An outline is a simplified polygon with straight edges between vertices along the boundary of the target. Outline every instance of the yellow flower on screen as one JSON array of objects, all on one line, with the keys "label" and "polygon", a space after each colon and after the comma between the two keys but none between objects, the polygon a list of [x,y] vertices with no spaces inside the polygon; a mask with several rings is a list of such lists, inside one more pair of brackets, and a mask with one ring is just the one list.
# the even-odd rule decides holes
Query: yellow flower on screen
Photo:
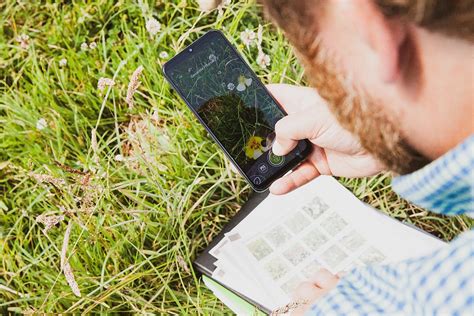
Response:
[{"label": "yellow flower on screen", "polygon": [[245,153],[247,157],[252,159],[256,159],[262,155],[263,153],[264,148],[262,144],[263,140],[263,138],[258,136],[252,136],[248,141],[245,147]]}]

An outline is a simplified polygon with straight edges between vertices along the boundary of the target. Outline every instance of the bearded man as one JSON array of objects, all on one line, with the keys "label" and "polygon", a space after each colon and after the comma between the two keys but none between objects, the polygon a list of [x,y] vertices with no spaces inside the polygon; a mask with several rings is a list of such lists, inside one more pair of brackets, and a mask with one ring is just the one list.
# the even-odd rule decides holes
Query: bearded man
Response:
[{"label": "bearded man", "polygon": [[[276,140],[272,149],[276,155],[285,155],[302,139],[309,139],[315,146],[310,158],[291,173],[276,181],[270,189],[273,194],[284,194],[310,181],[321,174],[350,177],[370,176],[384,170],[390,170],[397,174],[392,183],[394,190],[411,202],[435,212],[449,215],[474,214],[474,91],[474,4],[472,0],[261,0],[267,15],[281,27],[305,67],[307,79],[314,88],[272,84],[269,88],[289,114],[276,124]],[[298,287],[294,297],[305,303],[295,312],[321,315],[348,314],[418,315],[433,314],[453,315],[472,314],[474,310],[474,233],[470,231],[461,235],[447,246],[429,255],[394,264],[357,268],[342,276],[331,275],[326,269]]]}]

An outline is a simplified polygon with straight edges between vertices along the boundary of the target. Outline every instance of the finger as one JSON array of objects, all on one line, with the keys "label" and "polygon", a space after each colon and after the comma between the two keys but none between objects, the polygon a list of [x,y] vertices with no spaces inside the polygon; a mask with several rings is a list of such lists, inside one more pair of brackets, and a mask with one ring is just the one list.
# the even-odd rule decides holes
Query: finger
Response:
[{"label": "finger", "polygon": [[293,298],[291,298],[295,301],[305,301],[312,302],[316,299],[321,295],[321,289],[316,286],[311,282],[301,282],[296,288],[293,293]]},{"label": "finger", "polygon": [[[275,155],[279,156],[283,156],[290,152],[290,151],[296,147],[297,143],[297,141],[283,142],[283,144],[280,144],[281,140],[279,141],[275,139],[275,140],[272,145],[272,151]],[[289,150],[287,149],[290,148]]]},{"label": "finger", "polygon": [[313,111],[308,111],[291,114],[284,117],[275,124],[275,133],[276,137],[272,149],[275,155],[281,156],[289,153],[297,145],[299,140],[308,139],[313,139],[319,130],[318,126],[316,125],[318,122],[313,115]]},{"label": "finger", "polygon": [[299,97],[294,97],[299,95],[303,91],[307,88],[298,86],[286,84],[270,84],[265,86],[272,95],[284,109],[288,113],[301,110],[303,103],[299,102]]},{"label": "finger", "polygon": [[311,107],[318,103],[323,104],[325,103],[314,88],[287,84],[270,84],[265,86],[273,96],[284,109],[288,113],[299,112]]},{"label": "finger", "polygon": [[299,306],[291,312],[291,316],[304,315],[311,306],[311,304],[318,300],[325,293],[320,289],[310,282],[303,282],[297,287],[293,293],[292,301],[299,303]]},{"label": "finger", "polygon": [[311,282],[321,289],[325,290],[329,290],[333,288],[338,284],[339,278],[326,269],[322,268],[324,269],[319,270],[315,275],[310,278],[310,282]]},{"label": "finger", "polygon": [[290,173],[275,181],[270,187],[270,191],[272,194],[279,195],[285,194],[307,183],[313,179],[319,176],[320,174],[314,165],[307,161],[301,164]]}]

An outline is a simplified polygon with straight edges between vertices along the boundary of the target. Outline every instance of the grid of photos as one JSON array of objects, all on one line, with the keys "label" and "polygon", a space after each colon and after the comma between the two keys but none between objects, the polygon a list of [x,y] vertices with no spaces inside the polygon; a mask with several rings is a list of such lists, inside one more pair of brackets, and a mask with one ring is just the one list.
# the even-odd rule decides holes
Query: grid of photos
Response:
[{"label": "grid of photos", "polygon": [[387,258],[383,253],[374,247],[358,232],[341,217],[338,211],[330,207],[321,197],[315,196],[312,200],[290,212],[281,220],[248,239],[238,241],[244,244],[244,250],[256,261],[258,266],[269,278],[275,282],[284,293],[291,295],[297,285],[301,282],[312,277],[320,268],[325,268],[334,273],[365,265],[384,262]]}]

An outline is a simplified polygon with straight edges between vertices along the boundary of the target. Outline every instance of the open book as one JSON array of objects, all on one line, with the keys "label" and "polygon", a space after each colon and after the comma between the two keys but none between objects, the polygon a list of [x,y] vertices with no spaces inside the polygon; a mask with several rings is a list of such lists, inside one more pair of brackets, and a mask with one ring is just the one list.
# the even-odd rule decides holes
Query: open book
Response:
[{"label": "open book", "polygon": [[394,262],[423,255],[445,245],[442,241],[415,228],[399,222],[361,202],[333,178],[322,176],[295,191],[283,196],[268,195],[235,223],[212,244],[206,251],[207,260],[196,260],[196,266],[209,277],[204,279],[207,286],[226,304],[238,314],[246,314],[248,311],[231,296],[235,293],[266,313],[274,310],[291,302],[291,296],[295,287],[323,267],[334,273],[345,271],[361,266]]}]

